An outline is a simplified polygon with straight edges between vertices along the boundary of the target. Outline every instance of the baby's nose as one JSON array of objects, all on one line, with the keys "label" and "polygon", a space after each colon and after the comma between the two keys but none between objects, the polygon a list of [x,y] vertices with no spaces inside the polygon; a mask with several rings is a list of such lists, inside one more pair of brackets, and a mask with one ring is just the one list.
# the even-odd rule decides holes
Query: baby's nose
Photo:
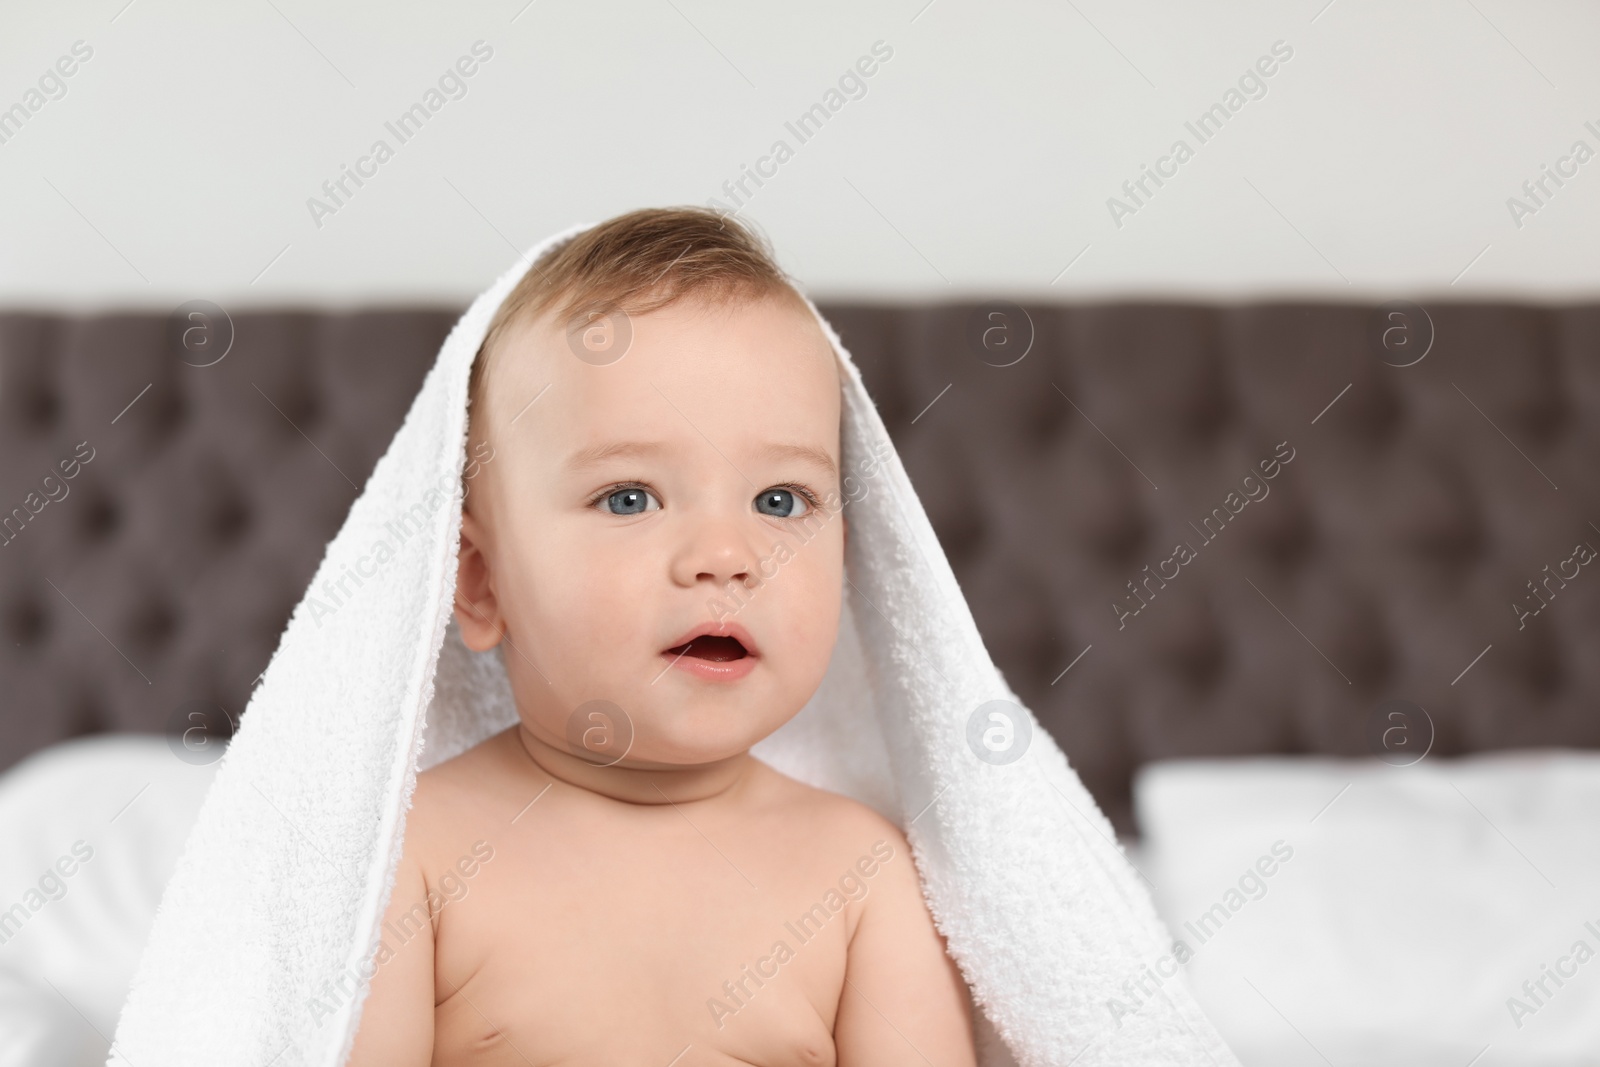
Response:
[{"label": "baby's nose", "polygon": [[689,586],[708,581],[719,587],[730,581],[745,581],[754,566],[754,555],[748,538],[735,522],[723,520],[702,522],[686,532],[685,540],[673,560],[672,577],[677,584]]}]

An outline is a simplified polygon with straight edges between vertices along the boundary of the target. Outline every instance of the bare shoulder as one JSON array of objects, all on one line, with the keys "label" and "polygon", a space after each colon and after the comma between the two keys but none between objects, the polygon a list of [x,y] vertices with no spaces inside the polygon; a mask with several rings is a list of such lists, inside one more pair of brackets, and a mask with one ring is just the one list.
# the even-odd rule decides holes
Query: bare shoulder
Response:
[{"label": "bare shoulder", "polygon": [[[817,846],[817,853],[827,856],[830,863],[854,867],[861,877],[892,884],[897,895],[910,891],[921,901],[919,883],[906,836],[896,824],[864,803],[846,796],[806,784],[763,765],[770,780],[766,785],[772,798]],[[894,873],[888,880],[877,877],[892,868]]]},{"label": "bare shoulder", "polygon": [[[491,754],[474,749],[417,775],[404,825],[404,838],[382,924],[383,933],[349,1062],[350,1067],[424,1067],[432,1061],[436,996],[435,967],[438,956],[439,914],[445,899],[435,887],[438,881],[452,873],[451,864],[466,853],[468,860],[486,858],[463,845],[474,831],[469,817],[477,801],[468,785],[473,771]],[[469,878],[471,867],[458,869]]]},{"label": "bare shoulder", "polygon": [[834,829],[850,827],[866,828],[872,826],[895,829],[894,824],[867,805],[845,795],[814,786],[790,776],[757,758],[755,764],[758,771],[760,795],[764,803],[782,805],[787,809],[810,818],[825,819]]},{"label": "bare shoulder", "polygon": [[432,836],[449,823],[452,810],[459,807],[466,799],[465,785],[470,765],[479,760],[474,749],[422,771],[417,774],[407,819],[407,836],[411,838],[413,828],[423,837]]},{"label": "bare shoulder", "polygon": [[420,794],[426,785],[435,800],[443,800],[467,787],[486,773],[492,772],[501,761],[506,734],[502,733],[492,736],[471,748],[420,772],[417,777],[417,789]]},{"label": "bare shoulder", "polygon": [[502,811],[518,795],[510,787],[505,766],[503,739],[499,735],[417,774],[405,828],[406,849],[430,876],[437,870],[440,861],[451,861],[463,852],[466,843],[483,834],[487,825],[502,824],[509,815]]},{"label": "bare shoulder", "polygon": [[834,1031],[840,1067],[974,1067],[973,1010],[968,989],[930,913],[906,835],[889,819],[856,800],[800,783],[773,770],[768,795],[795,815],[821,842],[817,855],[828,855],[830,863],[848,866],[862,893],[849,935],[845,977]]}]

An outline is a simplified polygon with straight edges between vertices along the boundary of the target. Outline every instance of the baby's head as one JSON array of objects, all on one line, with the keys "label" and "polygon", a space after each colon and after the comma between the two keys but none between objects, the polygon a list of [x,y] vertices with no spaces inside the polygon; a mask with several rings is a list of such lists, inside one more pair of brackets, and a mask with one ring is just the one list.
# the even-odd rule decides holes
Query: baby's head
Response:
[{"label": "baby's head", "polygon": [[788,721],[817,690],[831,657],[839,625],[845,527],[840,496],[840,379],[838,362],[817,321],[761,241],[733,219],[706,209],[639,210],[600,224],[552,250],[530,269],[497,312],[472,371],[468,465],[455,613],[464,642],[479,652],[506,641],[502,654],[525,729],[550,747],[587,753],[592,763],[637,767],[698,765],[735,757]]}]

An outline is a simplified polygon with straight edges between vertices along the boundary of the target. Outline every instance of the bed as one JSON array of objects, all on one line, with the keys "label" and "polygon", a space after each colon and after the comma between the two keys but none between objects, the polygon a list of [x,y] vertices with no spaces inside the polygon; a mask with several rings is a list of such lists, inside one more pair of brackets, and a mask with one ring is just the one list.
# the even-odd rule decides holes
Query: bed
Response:
[{"label": "bed", "polygon": [[[1179,941],[1189,922],[1208,937],[1180,967],[1245,1063],[1576,1064],[1600,1046],[1600,965],[1577,960],[1579,940],[1600,951],[1595,751],[1600,741],[1600,525],[1600,305],[1266,303],[1232,306],[1147,302],[1025,307],[997,302],[917,306],[823,304],[856,359],[941,538],[995,660],[1111,816]],[[210,770],[324,548],[397,425],[459,308],[69,315],[0,312],[0,851],[0,909],[1,1010],[35,1028],[21,1062],[99,1062],[145,925]],[[1173,963],[1157,962],[1107,1014],[1126,1011]],[[94,890],[113,862],[132,866],[121,897]],[[108,961],[94,978],[82,960],[96,951]]]}]

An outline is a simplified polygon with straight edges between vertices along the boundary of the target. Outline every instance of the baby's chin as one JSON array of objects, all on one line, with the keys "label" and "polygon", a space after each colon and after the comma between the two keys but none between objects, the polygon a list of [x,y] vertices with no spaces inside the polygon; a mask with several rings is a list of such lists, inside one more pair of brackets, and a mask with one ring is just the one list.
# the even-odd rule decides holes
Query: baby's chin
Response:
[{"label": "baby's chin", "polygon": [[687,767],[707,765],[744,754],[783,724],[786,718],[778,721],[759,721],[748,719],[738,722],[702,726],[687,722],[671,725],[665,729],[641,727],[637,728],[633,747],[623,761],[623,765],[648,766]]}]

